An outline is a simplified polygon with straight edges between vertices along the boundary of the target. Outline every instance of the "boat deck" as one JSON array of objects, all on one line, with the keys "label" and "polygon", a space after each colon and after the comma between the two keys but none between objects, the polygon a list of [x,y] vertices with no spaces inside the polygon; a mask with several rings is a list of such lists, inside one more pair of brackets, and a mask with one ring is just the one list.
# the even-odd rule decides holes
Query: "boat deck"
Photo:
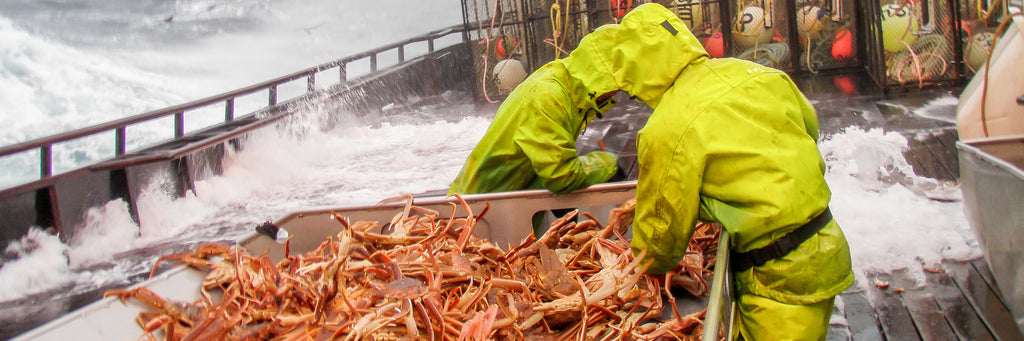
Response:
[{"label": "boat deck", "polygon": [[[939,269],[926,270],[927,284],[920,286],[904,271],[868,275],[869,280],[889,284],[884,288],[872,283],[857,283],[841,295],[841,304],[837,304],[837,314],[846,318],[830,326],[828,340],[1024,340],[1003,300],[985,260],[980,258],[964,262],[945,261]],[[959,89],[925,90],[886,96],[861,76],[854,75],[818,76],[794,80],[816,105],[823,137],[847,127],[877,128],[904,133],[910,144],[905,156],[918,175],[948,181],[960,179],[956,148],[957,134],[952,118],[955,105],[933,100],[958,95]],[[646,121],[650,109],[643,105],[617,105],[602,120],[595,120],[581,138],[580,153],[597,148],[598,143],[625,158],[635,157],[635,133]],[[933,114],[945,114],[949,119],[933,119],[914,114],[926,105]],[[29,327],[21,321],[13,321],[13,334],[0,333],[0,339],[17,334]],[[851,84],[856,86],[840,88],[837,84]],[[628,98],[620,98],[620,103],[627,104]],[[635,180],[636,169],[628,175]],[[88,297],[81,300],[90,301],[97,297]],[[25,300],[29,304],[38,300]]]},{"label": "boat deck", "polygon": [[927,283],[920,287],[915,287],[915,280],[907,276],[905,271],[875,274],[873,278],[889,286],[866,285],[851,289],[841,294],[846,324],[832,324],[827,340],[1024,340],[1006,306],[984,259],[980,258],[964,262],[944,262],[941,269],[925,270]]},{"label": "boat deck", "polygon": [[[845,316],[845,324],[835,323],[830,328],[827,340],[1024,340],[983,257],[969,261],[946,261],[937,269],[924,269],[927,283],[918,287],[906,270],[867,276],[876,283],[854,285],[841,295],[843,308],[836,313]],[[958,139],[955,123],[955,102],[941,101],[943,97],[958,96],[960,89],[928,90],[885,96],[871,89],[866,80],[856,75],[841,76],[795,79],[818,109],[822,132],[828,134],[853,124],[865,128],[879,128],[903,133],[908,139],[908,149],[904,154],[917,175],[948,181],[958,181],[959,167],[955,143]],[[842,84],[838,79],[865,86],[841,89],[834,84]],[[916,114],[926,105],[929,118]]]}]

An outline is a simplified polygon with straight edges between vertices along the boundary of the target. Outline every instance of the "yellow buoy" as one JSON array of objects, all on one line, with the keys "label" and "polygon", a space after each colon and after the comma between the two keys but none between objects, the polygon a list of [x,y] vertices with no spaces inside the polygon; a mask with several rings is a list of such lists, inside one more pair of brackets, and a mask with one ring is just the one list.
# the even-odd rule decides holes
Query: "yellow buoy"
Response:
[{"label": "yellow buoy", "polygon": [[994,34],[990,32],[981,32],[972,36],[969,43],[966,48],[965,59],[971,70],[977,70],[984,65],[990,54],[992,49],[992,45],[994,41]]},{"label": "yellow buoy", "polygon": [[882,8],[882,24],[883,46],[886,51],[895,52],[901,51],[905,49],[907,45],[913,44],[917,37],[915,34],[919,29],[919,24],[913,16],[913,7],[909,5],[903,6],[896,4],[888,4]]}]

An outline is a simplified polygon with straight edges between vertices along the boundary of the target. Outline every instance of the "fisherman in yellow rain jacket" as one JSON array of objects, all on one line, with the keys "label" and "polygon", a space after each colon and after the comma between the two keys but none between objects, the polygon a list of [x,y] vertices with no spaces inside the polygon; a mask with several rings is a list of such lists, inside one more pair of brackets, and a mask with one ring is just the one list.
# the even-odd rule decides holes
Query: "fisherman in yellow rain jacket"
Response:
[{"label": "fisherman in yellow rain jacket", "polygon": [[816,111],[785,73],[751,62],[729,58],[711,58],[690,31],[670,10],[653,3],[638,6],[617,24],[605,25],[584,37],[572,56],[570,69],[586,70],[587,74],[573,73],[594,89],[618,88],[644,101],[655,109],[637,139],[639,170],[632,246],[633,254],[644,255],[649,274],[662,274],[675,269],[685,252],[697,220],[721,223],[731,236],[730,248],[739,312],[738,330],[745,340],[824,340],[835,297],[853,283],[849,246],[838,224],[832,220],[828,207],[831,193],[824,178],[825,164],[817,148],[818,126]]},{"label": "fisherman in yellow rain jacket", "polygon": [[618,91],[616,84],[592,82],[592,73],[580,59],[589,57],[573,53],[564,59],[557,59],[546,64],[533,73],[513,90],[500,106],[489,128],[467,159],[460,173],[451,185],[448,194],[486,193],[527,189],[547,189],[557,194],[567,193],[609,180],[618,171],[617,156],[606,152],[597,151],[581,156],[577,155],[576,140],[589,123],[615,104],[612,96]]}]

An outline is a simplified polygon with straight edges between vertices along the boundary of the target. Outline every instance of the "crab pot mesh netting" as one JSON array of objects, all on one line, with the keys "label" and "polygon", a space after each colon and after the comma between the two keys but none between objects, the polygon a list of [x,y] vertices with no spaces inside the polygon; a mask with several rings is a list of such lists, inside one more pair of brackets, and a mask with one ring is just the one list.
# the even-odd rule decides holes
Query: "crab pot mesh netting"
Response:
[{"label": "crab pot mesh netting", "polygon": [[785,1],[757,0],[739,0],[731,3],[730,27],[731,55],[741,59],[751,60],[763,65],[787,71],[792,70],[792,46],[790,37],[789,4]]},{"label": "crab pot mesh netting", "polygon": [[473,54],[473,64],[477,96],[493,101],[507,94],[516,84],[506,84],[494,76],[503,72],[518,74],[529,72],[525,57],[527,46],[524,45],[526,34],[522,19],[527,14],[522,0],[463,0],[464,19],[468,28],[467,35],[470,41]]},{"label": "crab pot mesh netting", "polygon": [[897,0],[879,2],[881,13],[880,19],[881,35],[881,51],[884,56],[885,85],[898,88],[921,87],[939,82],[960,80],[959,67],[955,61],[960,54],[957,50],[958,24],[954,18],[953,1]]},{"label": "crab pot mesh netting", "polygon": [[1005,2],[1000,0],[960,0],[960,26],[958,30],[965,70],[968,77],[976,73],[979,68],[983,66],[991,53],[994,44],[995,34],[999,24],[1008,18],[1009,12]]},{"label": "crab pot mesh netting", "polygon": [[798,48],[797,58],[799,69],[816,73],[819,70],[855,66],[860,65],[860,57],[857,51],[859,44],[855,3],[850,0],[841,1],[835,0],[820,0],[816,1],[797,1],[795,21],[796,25]]},{"label": "crab pot mesh netting", "polygon": [[725,43],[724,37],[722,31],[722,1],[714,0],[667,0],[669,1],[657,1],[670,9],[681,19],[704,46],[710,55],[717,58],[726,56]]},{"label": "crab pot mesh netting", "polygon": [[[616,22],[630,10],[644,3],[653,2],[642,0],[463,0],[464,20],[469,29],[468,36],[472,44],[476,90],[482,98],[495,102],[507,95],[528,73],[557,58],[562,58],[575,49],[582,37],[601,25]],[[719,57],[725,56],[719,0],[660,0],[656,2],[675,12],[704,44],[712,55]]]},{"label": "crab pot mesh netting", "polygon": [[643,3],[657,2],[672,10],[694,33],[712,57],[734,57],[749,60],[788,72],[808,72],[865,66],[881,86],[907,88],[967,79],[987,59],[992,47],[995,28],[1007,12],[1002,0],[875,0],[858,2],[854,0],[633,0],[463,0],[464,16],[474,55],[474,69],[479,96],[495,103],[506,95],[528,74],[546,63],[569,54],[584,35],[601,25],[616,22],[630,10]]}]

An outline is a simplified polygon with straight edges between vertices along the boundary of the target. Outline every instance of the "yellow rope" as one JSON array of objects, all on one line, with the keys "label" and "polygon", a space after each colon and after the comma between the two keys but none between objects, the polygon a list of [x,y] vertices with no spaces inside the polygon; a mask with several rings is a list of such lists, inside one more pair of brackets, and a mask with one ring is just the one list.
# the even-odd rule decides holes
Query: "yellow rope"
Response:
[{"label": "yellow rope", "polygon": [[551,44],[555,46],[555,59],[558,59],[560,56],[560,42],[562,26],[561,15],[561,7],[557,0],[552,5],[550,9],[551,22],[552,26],[552,32],[553,44]]},{"label": "yellow rope", "polygon": [[982,0],[976,0],[976,4],[978,15],[978,19],[982,21],[987,21],[993,10],[1002,3],[1002,0],[998,0],[992,1],[989,5],[987,9],[982,5]]}]

